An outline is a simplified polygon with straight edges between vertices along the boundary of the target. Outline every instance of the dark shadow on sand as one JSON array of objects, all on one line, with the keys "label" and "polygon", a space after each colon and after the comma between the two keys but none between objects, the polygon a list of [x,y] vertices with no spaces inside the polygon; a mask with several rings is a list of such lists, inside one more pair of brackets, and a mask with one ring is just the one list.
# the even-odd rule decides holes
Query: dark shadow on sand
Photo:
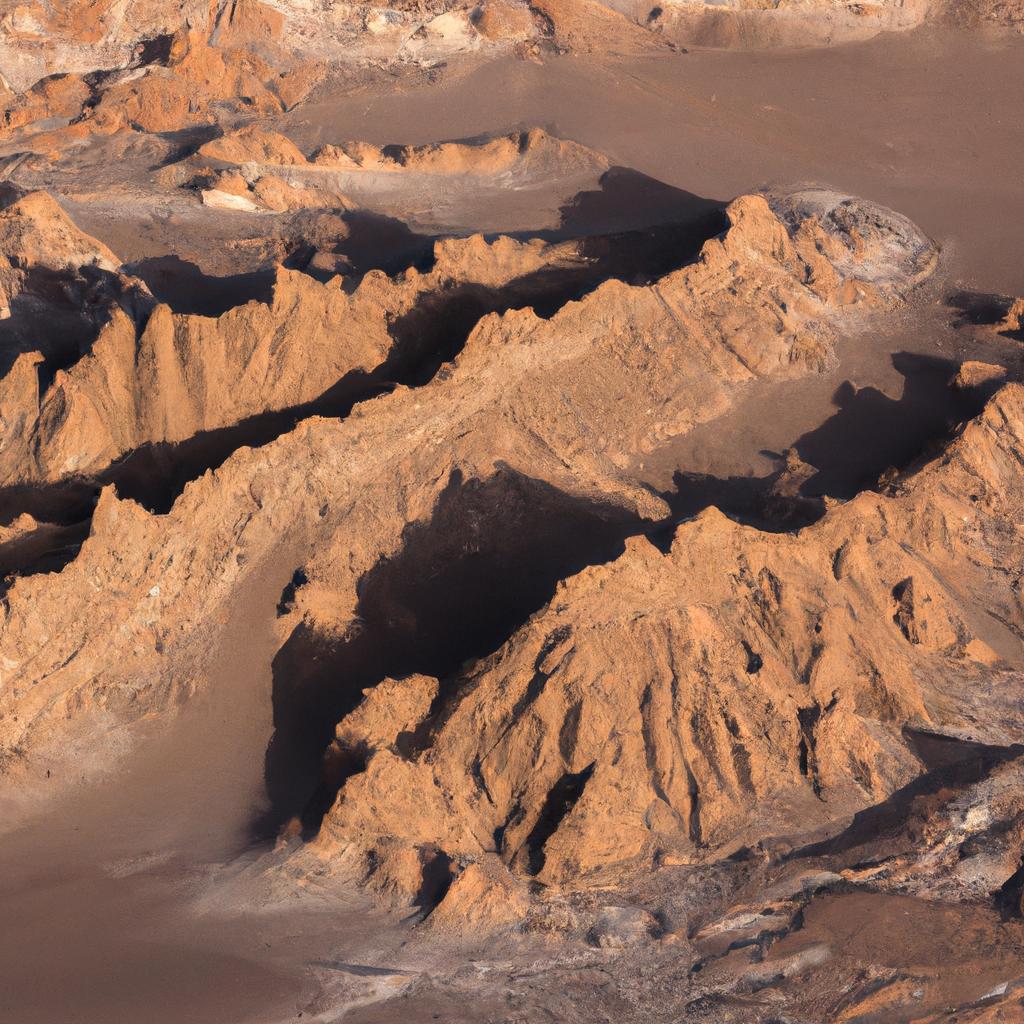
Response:
[{"label": "dark shadow on sand", "polygon": [[[438,726],[464,681],[459,672],[463,663],[496,650],[513,631],[552,597],[558,581],[589,565],[605,562],[623,553],[625,537],[641,532],[647,525],[620,509],[571,497],[544,483],[503,468],[486,481],[466,480],[455,470],[428,520],[407,525],[399,552],[382,560],[358,582],[357,630],[342,639],[326,637],[300,622],[273,662],[274,733],[266,755],[266,780],[269,808],[253,826],[256,838],[270,838],[291,818],[300,818],[305,835],[314,835],[344,780],[366,766],[360,751],[327,751],[337,723],[362,700],[363,691],[386,679],[421,673],[441,679],[440,693],[421,732],[425,734]],[[425,735],[408,735],[400,742],[408,757],[424,744]]]},{"label": "dark shadow on sand", "polygon": [[[740,522],[771,532],[787,532],[812,524],[825,513],[824,497],[845,500],[878,486],[883,475],[909,471],[940,454],[962,424],[979,414],[1000,383],[996,382],[963,390],[951,385],[959,363],[935,357],[900,352],[893,355],[892,363],[905,380],[901,396],[895,400],[874,387],[857,388],[846,380],[832,398],[837,411],[819,426],[798,438],[792,447],[806,467],[799,480],[786,480],[783,453],[762,452],[778,461],[779,469],[762,477],[722,477],[678,471],[674,477],[675,491],[665,495],[676,521],[692,518],[711,505]],[[671,531],[661,539],[663,544],[671,543]]]},{"label": "dark shadow on sand", "polygon": [[841,384],[832,399],[838,411],[819,427],[799,437],[794,446],[802,459],[817,470],[802,488],[803,495],[850,499],[863,489],[873,487],[881,474],[889,468],[906,469],[916,462],[937,455],[959,425],[977,415],[998,384],[962,390],[950,385],[960,363],[935,357],[901,352],[892,355],[893,367],[905,378],[901,396],[895,400],[873,387],[856,388],[849,380]]}]

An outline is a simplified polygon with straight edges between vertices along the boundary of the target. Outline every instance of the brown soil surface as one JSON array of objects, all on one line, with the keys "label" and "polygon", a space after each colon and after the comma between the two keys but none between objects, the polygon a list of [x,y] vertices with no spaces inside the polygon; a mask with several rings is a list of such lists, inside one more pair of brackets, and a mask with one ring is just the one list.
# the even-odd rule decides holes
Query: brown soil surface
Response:
[{"label": "brown soil surface", "polygon": [[0,854],[0,1024],[383,1022],[1000,1022],[1024,1019],[1024,771],[1022,554],[1024,111],[1023,41],[1014,5],[715,11],[585,2],[325,6],[318,15],[291,1],[51,5],[0,3]]}]

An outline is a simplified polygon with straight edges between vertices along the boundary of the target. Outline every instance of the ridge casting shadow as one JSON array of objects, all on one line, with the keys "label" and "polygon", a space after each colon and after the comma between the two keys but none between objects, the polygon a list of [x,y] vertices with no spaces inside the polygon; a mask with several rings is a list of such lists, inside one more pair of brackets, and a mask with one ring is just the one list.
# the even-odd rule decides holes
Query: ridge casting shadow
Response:
[{"label": "ridge casting shadow", "polygon": [[357,629],[343,639],[333,641],[300,622],[273,661],[274,733],[267,751],[265,774],[269,808],[253,826],[256,838],[271,838],[289,819],[300,818],[305,836],[314,835],[345,779],[363,766],[357,756],[335,764],[323,758],[339,721],[361,701],[364,691],[385,679],[420,673],[441,679],[441,691],[430,712],[437,717],[458,694],[463,663],[490,654],[553,596],[557,582],[587,566],[607,562],[622,553],[626,536],[639,533],[648,525],[621,509],[571,497],[545,483],[504,468],[486,480],[465,480],[454,470],[429,519],[406,526],[400,551],[379,561],[358,583]]}]

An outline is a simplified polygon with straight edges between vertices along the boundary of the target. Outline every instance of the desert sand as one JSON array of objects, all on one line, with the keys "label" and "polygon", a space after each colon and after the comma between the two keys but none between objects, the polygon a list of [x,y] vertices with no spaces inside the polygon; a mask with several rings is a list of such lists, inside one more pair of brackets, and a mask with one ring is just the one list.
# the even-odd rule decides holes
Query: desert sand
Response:
[{"label": "desert sand", "polygon": [[1023,15],[1015,3],[605,4],[583,0],[338,4],[274,0],[0,3],[0,1023],[5,1024],[274,1024],[316,1022],[1004,1022],[1024,1019],[1024,604],[1021,597],[1024,510]]}]

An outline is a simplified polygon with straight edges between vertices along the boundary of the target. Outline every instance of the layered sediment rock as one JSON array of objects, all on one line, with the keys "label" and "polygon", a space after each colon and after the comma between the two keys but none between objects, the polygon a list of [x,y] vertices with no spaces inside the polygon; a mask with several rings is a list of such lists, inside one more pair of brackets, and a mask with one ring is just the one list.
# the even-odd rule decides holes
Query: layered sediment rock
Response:
[{"label": "layered sediment rock", "polygon": [[481,205],[509,190],[540,193],[558,186],[567,196],[597,184],[610,165],[605,155],[537,128],[469,143],[449,142],[418,146],[377,146],[362,142],[321,145],[308,157],[285,136],[253,126],[229,132],[201,146],[196,153],[163,169],[160,179],[167,184],[198,188],[205,205],[227,210],[279,212],[309,208],[343,210],[362,207],[401,216],[419,230],[435,230],[443,221],[445,211],[460,199]]},{"label": "layered sediment rock", "polygon": [[702,0],[669,0],[654,8],[648,22],[651,28],[671,40],[687,45],[734,49],[751,49],[785,46],[821,46],[871,38],[881,32],[901,31],[918,27],[938,5],[932,0],[886,0],[874,4],[825,2],[811,3],[782,1],[767,3],[733,0],[723,3],[707,3]]}]

